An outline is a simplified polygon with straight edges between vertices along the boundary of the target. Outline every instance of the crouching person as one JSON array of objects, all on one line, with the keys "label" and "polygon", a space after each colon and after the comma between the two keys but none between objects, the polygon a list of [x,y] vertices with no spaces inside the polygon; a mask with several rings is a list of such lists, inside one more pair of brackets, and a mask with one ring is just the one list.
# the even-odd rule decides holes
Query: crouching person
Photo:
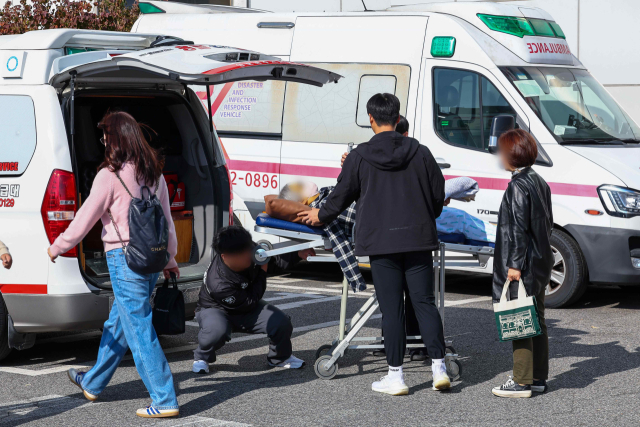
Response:
[{"label": "crouching person", "polygon": [[232,331],[256,334],[266,334],[269,339],[269,351],[267,357],[269,365],[284,368],[301,368],[305,362],[292,355],[291,337],[293,328],[290,318],[283,312],[274,306],[266,303],[262,298],[266,290],[268,265],[259,266],[254,264],[252,256],[255,245],[249,232],[239,225],[222,228],[214,240],[216,255],[208,270],[200,293],[196,311],[196,319],[200,328],[198,335],[198,347],[194,352],[193,373],[209,373],[209,364],[216,361],[215,352],[230,340]]}]

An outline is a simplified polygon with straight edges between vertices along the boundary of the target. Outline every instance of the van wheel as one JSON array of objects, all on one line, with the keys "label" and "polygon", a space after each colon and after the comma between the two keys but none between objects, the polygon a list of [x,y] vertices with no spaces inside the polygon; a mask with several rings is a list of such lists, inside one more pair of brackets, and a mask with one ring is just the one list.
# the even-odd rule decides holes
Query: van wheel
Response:
[{"label": "van wheel", "polygon": [[545,298],[545,307],[557,308],[570,305],[577,301],[585,292],[588,284],[588,272],[585,259],[576,241],[566,233],[560,230],[554,229],[550,239],[552,249],[555,259],[550,283],[547,286]]},{"label": "van wheel", "polygon": [[11,349],[8,344],[8,311],[5,304],[1,294],[0,295],[0,362],[7,357],[11,351]]}]

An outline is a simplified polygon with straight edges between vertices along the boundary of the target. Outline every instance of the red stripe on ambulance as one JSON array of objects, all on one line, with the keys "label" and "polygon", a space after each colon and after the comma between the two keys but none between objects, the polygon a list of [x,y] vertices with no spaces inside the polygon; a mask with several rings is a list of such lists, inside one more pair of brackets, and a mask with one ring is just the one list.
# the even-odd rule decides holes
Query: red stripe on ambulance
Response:
[{"label": "red stripe on ambulance", "polygon": [[46,284],[0,284],[0,292],[4,294],[48,294],[48,288]]}]

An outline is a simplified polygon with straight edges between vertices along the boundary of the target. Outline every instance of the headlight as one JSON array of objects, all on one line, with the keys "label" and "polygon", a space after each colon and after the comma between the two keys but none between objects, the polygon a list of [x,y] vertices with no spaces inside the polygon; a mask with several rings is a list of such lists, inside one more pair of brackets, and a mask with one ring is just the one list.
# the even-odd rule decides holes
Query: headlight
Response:
[{"label": "headlight", "polygon": [[613,185],[603,185],[598,188],[598,193],[603,204],[606,210],[609,215],[628,218],[629,217],[640,215],[640,191]]}]

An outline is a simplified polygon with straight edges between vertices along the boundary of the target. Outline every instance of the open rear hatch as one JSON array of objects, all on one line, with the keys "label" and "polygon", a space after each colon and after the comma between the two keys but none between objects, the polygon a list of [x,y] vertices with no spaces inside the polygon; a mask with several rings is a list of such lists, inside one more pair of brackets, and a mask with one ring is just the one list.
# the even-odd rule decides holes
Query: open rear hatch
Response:
[{"label": "open rear hatch", "polygon": [[82,63],[72,56],[58,58],[54,64],[49,84],[57,88],[62,88],[68,85],[73,75],[77,85],[96,87],[115,84],[142,87],[152,87],[157,85],[174,86],[187,84],[202,85],[212,85],[243,80],[281,80],[321,86],[332,82],[336,83],[342,76],[317,67],[284,61],[255,52],[229,47],[206,45],[191,45],[187,44],[146,49],[127,53],[120,53],[116,51],[92,52],[86,58],[92,62]]}]

